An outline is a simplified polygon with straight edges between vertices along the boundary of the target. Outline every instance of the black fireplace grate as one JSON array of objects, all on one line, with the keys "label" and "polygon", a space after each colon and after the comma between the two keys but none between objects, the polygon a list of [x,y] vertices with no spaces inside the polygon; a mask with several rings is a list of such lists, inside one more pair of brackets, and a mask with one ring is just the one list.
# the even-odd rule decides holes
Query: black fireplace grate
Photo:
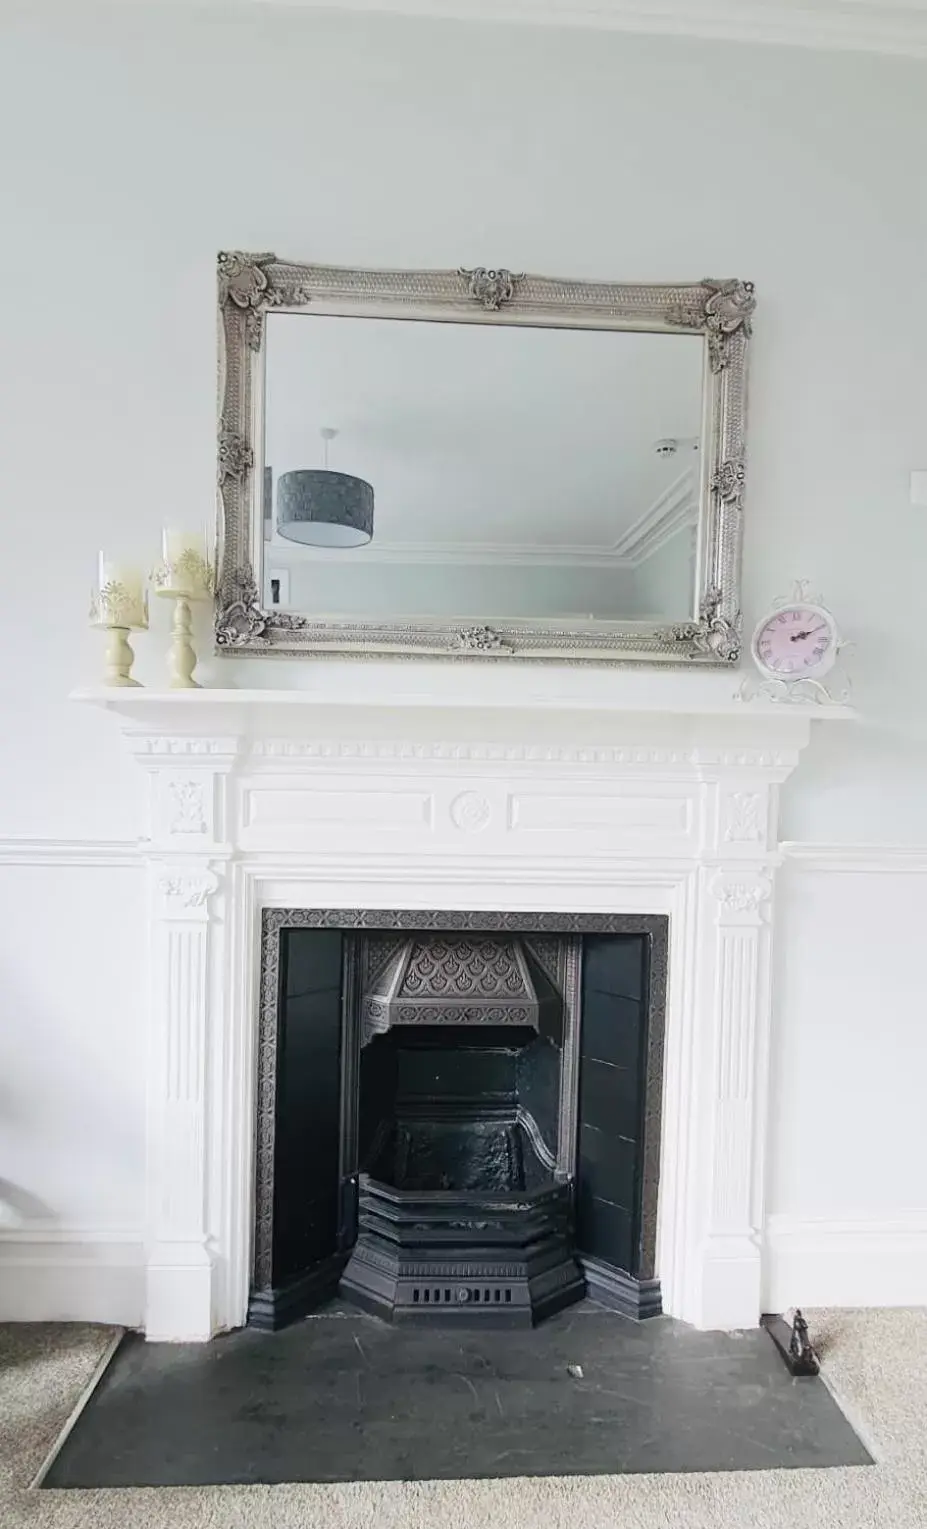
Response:
[{"label": "black fireplace grate", "polygon": [[358,1238],[340,1283],[345,1295],[367,1310],[400,1324],[425,1325],[450,1321],[463,1325],[490,1322],[505,1326],[529,1326],[583,1296],[584,1280],[572,1253],[572,1196],[569,1184],[549,1184],[536,1191],[497,1193],[414,1192],[397,1189],[362,1175],[359,1188]]}]

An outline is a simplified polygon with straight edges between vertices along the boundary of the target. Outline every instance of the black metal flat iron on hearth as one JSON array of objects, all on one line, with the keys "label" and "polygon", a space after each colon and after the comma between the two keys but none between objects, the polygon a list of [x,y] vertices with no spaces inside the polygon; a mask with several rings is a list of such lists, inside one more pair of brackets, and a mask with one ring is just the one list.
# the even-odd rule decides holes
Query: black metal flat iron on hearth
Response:
[{"label": "black metal flat iron on hearth", "polygon": [[819,1374],[820,1365],[811,1342],[807,1323],[800,1309],[796,1308],[791,1323],[783,1315],[769,1314],[761,1316],[761,1324],[769,1334],[792,1376],[815,1376]]}]

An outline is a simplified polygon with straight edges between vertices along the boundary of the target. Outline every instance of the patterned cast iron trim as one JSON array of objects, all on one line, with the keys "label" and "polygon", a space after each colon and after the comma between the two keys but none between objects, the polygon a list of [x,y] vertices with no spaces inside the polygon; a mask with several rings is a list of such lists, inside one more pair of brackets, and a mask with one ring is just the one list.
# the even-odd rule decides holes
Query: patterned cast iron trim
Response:
[{"label": "patterned cast iron trim", "polygon": [[557,1177],[570,1180],[575,1179],[578,1146],[579,1064],[582,941],[580,935],[561,936],[558,964],[563,977],[559,987],[562,994],[564,1023],[560,1081],[561,1087],[558,1122],[559,1128],[557,1147]]},{"label": "patterned cast iron trim", "polygon": [[664,1069],[669,921],[665,916],[641,920],[650,935],[647,1036],[643,1125],[641,1192],[639,1206],[640,1228],[640,1264],[636,1273],[641,1282],[657,1278],[656,1263],[657,1214],[662,1120],[663,1076]]}]

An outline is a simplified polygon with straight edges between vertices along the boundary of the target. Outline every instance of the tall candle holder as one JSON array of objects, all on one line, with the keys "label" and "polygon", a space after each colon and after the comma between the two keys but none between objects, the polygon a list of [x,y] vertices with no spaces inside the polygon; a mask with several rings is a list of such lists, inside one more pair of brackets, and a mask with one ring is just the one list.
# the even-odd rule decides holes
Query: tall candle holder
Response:
[{"label": "tall candle holder", "polygon": [[164,530],[162,541],[162,560],[152,572],[152,585],[157,596],[174,600],[174,606],[171,634],[172,640],[168,658],[171,689],[201,688],[193,678],[197,660],[193,644],[191,602],[207,600],[212,597],[214,590],[213,571],[206,557],[204,538],[185,532]]},{"label": "tall candle holder", "polygon": [[116,564],[101,553],[99,557],[98,585],[91,593],[90,625],[107,631],[109,635],[106,649],[104,685],[118,687],[138,687],[140,683],[130,676],[135,655],[128,639],[129,630],[147,630],[149,622],[148,602],[141,571],[134,567]]}]

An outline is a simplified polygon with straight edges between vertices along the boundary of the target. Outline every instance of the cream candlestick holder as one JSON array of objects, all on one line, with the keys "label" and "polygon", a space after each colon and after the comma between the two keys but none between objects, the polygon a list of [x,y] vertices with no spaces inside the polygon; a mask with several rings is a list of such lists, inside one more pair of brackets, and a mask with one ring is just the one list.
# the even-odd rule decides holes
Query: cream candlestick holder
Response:
[{"label": "cream candlestick holder", "polygon": [[100,553],[98,585],[91,593],[90,624],[108,632],[105,662],[104,685],[118,687],[137,687],[141,684],[130,676],[135,655],[128,639],[130,630],[147,630],[149,622],[148,603],[141,572],[135,568],[116,564]]},{"label": "cream candlestick holder", "polygon": [[193,636],[191,602],[210,599],[215,591],[212,570],[206,558],[203,540],[187,533],[164,530],[162,560],[152,572],[152,583],[157,596],[174,600],[174,605],[168,661],[171,689],[201,688],[193,677],[197,660],[192,640]]}]

